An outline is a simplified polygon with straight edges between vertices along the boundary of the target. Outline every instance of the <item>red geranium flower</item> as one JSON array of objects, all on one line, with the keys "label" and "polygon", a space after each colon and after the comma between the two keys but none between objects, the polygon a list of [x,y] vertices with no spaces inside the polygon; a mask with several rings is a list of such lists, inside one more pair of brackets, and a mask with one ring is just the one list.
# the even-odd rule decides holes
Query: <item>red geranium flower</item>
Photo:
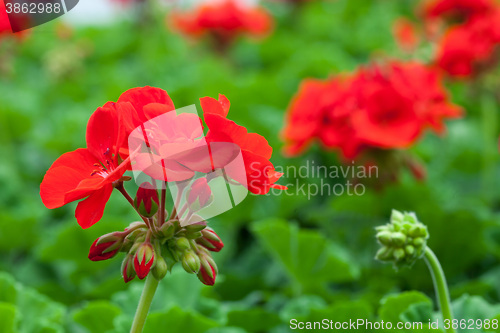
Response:
[{"label": "red geranium flower", "polygon": [[238,35],[245,34],[255,37],[262,37],[269,33],[272,27],[272,20],[270,15],[261,7],[249,7],[236,0],[226,0],[210,3],[201,4],[198,8],[191,12],[174,12],[167,19],[173,23],[173,28],[188,36],[197,38],[203,35],[211,35],[221,47],[231,43]]},{"label": "red geranium flower", "polygon": [[285,153],[291,156],[296,155],[303,151],[316,136],[326,148],[338,148],[342,150],[345,156],[355,155],[359,148],[359,143],[354,137],[354,132],[350,120],[350,112],[346,105],[350,102],[347,89],[351,78],[339,77],[323,81],[319,80],[308,79],[303,82],[299,91],[292,101],[287,117],[287,125],[283,131],[282,136],[286,142]]},{"label": "red geranium flower", "polygon": [[274,183],[283,175],[280,173],[276,172],[273,165],[269,160],[272,154],[272,149],[265,138],[258,134],[254,133],[249,133],[245,127],[241,126],[226,118],[228,112],[230,107],[230,101],[223,95],[219,95],[219,101],[209,97],[200,99],[206,125],[209,129],[206,138],[207,143],[213,143],[222,142],[233,143],[240,147],[246,171],[247,184],[248,190],[255,194],[265,194],[269,192],[270,188],[285,189],[285,187]]},{"label": "red geranium flower", "polygon": [[495,52],[500,42],[500,10],[496,10],[488,14],[475,16],[463,24],[451,28],[445,35],[439,47],[437,58],[437,62],[438,66],[451,76],[458,77],[468,77],[475,74],[488,65],[494,58]]},{"label": "red geranium flower", "polygon": [[440,132],[444,129],[443,119],[459,117],[461,113],[459,108],[449,103],[438,74],[430,68],[418,63],[400,63],[394,62],[384,66],[374,66],[361,69],[351,78],[338,78],[323,82],[312,80],[305,81],[298,94],[294,99],[289,110],[287,123],[283,135],[286,142],[285,151],[292,155],[299,153],[312,139],[317,138],[328,148],[340,149],[345,158],[354,158],[365,148],[380,148],[384,149],[405,148],[413,144],[425,128],[429,126]]},{"label": "red geranium flower", "polygon": [[398,44],[401,49],[405,51],[410,52],[414,50],[418,45],[419,41],[419,37],[417,33],[416,28],[413,22],[405,18],[400,18],[394,23],[393,28],[393,33]]},{"label": "red geranium flower", "polygon": [[[78,222],[82,228],[88,228],[97,222],[102,218],[105,205],[108,201],[116,181],[120,180],[126,170],[131,168],[126,158],[129,156],[127,139],[131,131],[147,120],[174,109],[174,105],[166,92],[157,88],[146,87],[131,89],[124,93],[117,102],[109,102],[97,109],[91,117],[87,126],[87,148],[67,153],[56,160],[47,172],[42,183],[40,192],[43,203],[50,209],[60,207],[70,202],[86,198],[78,204],[75,214]],[[151,104],[155,106],[161,103],[162,108],[148,106]]]},{"label": "red geranium flower", "polygon": [[495,9],[496,5],[493,0],[430,0],[424,6],[424,15],[428,18],[432,19],[444,16],[449,17],[457,17],[462,19],[466,19],[479,14],[485,14]]},{"label": "red geranium flower", "polygon": [[0,36],[13,33],[12,32],[12,31],[8,15],[7,14],[5,5],[3,1],[4,0],[0,0]]}]

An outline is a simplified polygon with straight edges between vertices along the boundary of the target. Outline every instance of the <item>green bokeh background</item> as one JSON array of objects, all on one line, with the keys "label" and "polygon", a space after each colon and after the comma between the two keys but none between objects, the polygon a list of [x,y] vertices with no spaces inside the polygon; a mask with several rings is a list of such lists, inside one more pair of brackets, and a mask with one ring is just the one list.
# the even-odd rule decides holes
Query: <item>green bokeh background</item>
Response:
[{"label": "green bokeh background", "polygon": [[[24,42],[4,44],[9,62],[0,79],[0,333],[70,332],[115,333],[128,332],[143,284],[137,279],[125,286],[120,275],[120,258],[98,263],[87,260],[88,247],[99,235],[123,228],[137,218],[120,195],[112,196],[101,222],[83,231],[74,218],[75,203],[53,211],[44,207],[37,192],[44,173],[60,154],[85,146],[85,126],[93,110],[132,87],[151,85],[167,90],[177,107],[198,103],[199,97],[224,94],[231,100],[230,118],[267,138],[274,150],[272,161],[277,167],[300,166],[308,163],[339,165],[337,155],[314,147],[300,157],[288,159],[281,155],[280,131],[284,125],[285,112],[300,83],[306,77],[324,78],[338,73],[351,71],[373,59],[395,58],[429,60],[433,50],[428,44],[409,56],[398,49],[391,32],[396,17],[413,14],[413,1],[365,0],[312,1],[296,11],[276,2],[267,5],[277,19],[274,33],[260,42],[240,38],[225,56],[214,52],[207,42],[193,43],[167,29],[160,13],[148,24],[138,24],[134,20],[119,21],[103,27],[75,28],[70,38],[57,37],[63,29],[57,20],[34,30]],[[194,277],[176,268],[161,282],[144,332],[214,332],[229,333],[258,332],[290,332],[289,319],[320,321],[325,318],[336,321],[362,318],[374,321],[424,321],[438,317],[431,278],[423,262],[399,271],[373,260],[377,248],[373,227],[386,222],[392,209],[415,211],[430,230],[429,244],[440,259],[447,276],[457,319],[500,318],[500,222],[498,211],[500,204],[497,121],[499,110],[497,69],[482,83],[446,82],[454,102],[467,109],[464,119],[449,122],[446,136],[426,135],[409,151],[423,160],[429,174],[421,183],[404,170],[400,182],[378,191],[368,187],[364,196],[316,196],[311,198],[294,192],[248,197],[241,205],[209,221],[227,246],[215,256],[220,272],[215,287],[205,287]],[[298,179],[286,174],[280,183],[318,184],[320,178]]]}]

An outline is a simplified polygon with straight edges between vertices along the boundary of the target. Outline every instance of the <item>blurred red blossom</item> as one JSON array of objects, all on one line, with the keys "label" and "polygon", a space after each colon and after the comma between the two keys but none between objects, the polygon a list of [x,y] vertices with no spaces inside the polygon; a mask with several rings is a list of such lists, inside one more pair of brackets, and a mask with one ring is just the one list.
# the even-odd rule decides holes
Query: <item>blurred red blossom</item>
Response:
[{"label": "blurred red blossom", "polygon": [[405,51],[410,52],[414,50],[418,46],[420,39],[418,34],[416,28],[415,24],[411,21],[405,18],[400,18],[393,24],[393,33],[395,37],[396,41],[401,49]]},{"label": "blurred red blossom", "polygon": [[475,75],[496,61],[498,48],[500,41],[500,8],[491,12],[485,14],[472,17],[463,24],[451,27],[445,34],[439,46],[436,63],[439,67],[451,76],[464,78]]},{"label": "blurred red blossom", "polygon": [[345,159],[355,158],[366,149],[387,149],[408,148],[417,140],[426,128],[430,127],[440,134],[444,129],[443,121],[448,118],[455,118],[461,116],[461,109],[450,103],[442,86],[439,74],[431,68],[416,62],[392,62],[384,65],[374,65],[360,69],[351,76],[335,77],[324,81],[316,80],[305,80],[292,102],[287,115],[287,123],[283,131],[283,137],[286,143],[284,152],[290,155],[298,155],[313,139],[318,139],[326,149],[339,149]]},{"label": "blurred red blossom", "polygon": [[272,18],[268,12],[262,7],[251,7],[237,0],[225,0],[207,3],[203,3],[191,11],[173,11],[167,18],[167,22],[172,25],[173,29],[179,31],[185,35],[196,38],[206,35],[211,36],[220,47],[226,47],[240,35],[247,35],[253,37],[263,37],[271,31],[273,24]]},{"label": "blurred red blossom", "polygon": [[0,37],[7,34],[11,34],[12,32],[11,26],[3,0],[0,0]]},{"label": "blurred red blossom", "polygon": [[467,19],[479,14],[486,14],[495,9],[496,5],[493,0],[431,0],[424,3],[424,14],[426,18],[431,19],[447,17],[462,19]]}]

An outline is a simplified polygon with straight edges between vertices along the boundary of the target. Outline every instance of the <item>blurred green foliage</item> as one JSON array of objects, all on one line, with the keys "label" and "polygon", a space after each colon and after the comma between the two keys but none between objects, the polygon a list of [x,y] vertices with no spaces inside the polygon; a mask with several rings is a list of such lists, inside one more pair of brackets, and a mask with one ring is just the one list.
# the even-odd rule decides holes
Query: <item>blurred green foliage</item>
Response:
[{"label": "blurred green foliage", "polygon": [[[120,259],[94,263],[85,257],[92,241],[103,234],[124,227],[136,218],[120,196],[112,196],[102,221],[88,230],[81,230],[74,218],[75,203],[49,212],[39,198],[38,187],[46,170],[60,154],[85,145],[85,125],[93,110],[131,87],[150,85],[166,89],[178,107],[198,103],[198,98],[224,93],[232,103],[229,118],[266,137],[275,150],[272,162],[277,166],[303,166],[308,160],[327,165],[339,165],[335,154],[315,147],[301,157],[287,159],[280,155],[280,134],[286,109],[302,78],[323,77],[352,70],[374,58],[407,57],[399,51],[391,35],[392,22],[401,15],[411,15],[413,2],[380,0],[340,0],[332,1],[312,1],[295,12],[277,3],[268,5],[276,16],[276,31],[260,43],[241,38],[225,56],[213,52],[207,42],[194,44],[167,30],[160,14],[148,25],[120,21],[103,27],[76,28],[68,39],[56,36],[63,28],[57,21],[36,29],[26,41],[11,48],[11,71],[1,74],[0,83],[0,272],[0,333],[97,332],[127,333],[143,286],[139,280],[125,285],[120,276]],[[427,321],[438,317],[430,276],[423,262],[398,272],[373,260],[376,249],[374,227],[387,221],[392,208],[417,212],[420,220],[428,225],[431,237],[428,243],[440,259],[450,284],[457,318],[500,318],[500,289],[500,222],[498,211],[500,204],[498,152],[497,148],[499,104],[489,86],[473,87],[464,82],[448,83],[453,99],[467,110],[466,118],[450,123],[446,136],[428,135],[410,151],[426,163],[429,178],[420,183],[405,173],[400,182],[379,190],[368,188],[363,196],[318,196],[311,198],[294,192],[297,184],[316,184],[319,179],[304,179],[286,175],[280,182],[294,184],[289,195],[249,196],[243,204],[209,221],[227,246],[216,257],[221,272],[215,287],[205,287],[194,277],[175,269],[160,285],[144,332],[288,332],[290,319],[305,321],[364,319],[392,321]]]}]

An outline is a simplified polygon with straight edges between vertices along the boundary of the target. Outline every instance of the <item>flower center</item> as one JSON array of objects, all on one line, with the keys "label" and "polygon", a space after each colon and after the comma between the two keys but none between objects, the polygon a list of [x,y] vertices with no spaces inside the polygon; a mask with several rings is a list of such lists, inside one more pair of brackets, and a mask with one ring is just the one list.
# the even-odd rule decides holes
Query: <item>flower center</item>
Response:
[{"label": "flower center", "polygon": [[98,175],[102,177],[102,178],[106,178],[115,168],[115,166],[112,160],[112,155],[109,148],[107,148],[107,150],[103,153],[104,159],[104,163],[103,161],[99,161],[99,163],[95,163],[94,166],[98,168],[94,170],[93,170],[90,175],[91,176]]}]

